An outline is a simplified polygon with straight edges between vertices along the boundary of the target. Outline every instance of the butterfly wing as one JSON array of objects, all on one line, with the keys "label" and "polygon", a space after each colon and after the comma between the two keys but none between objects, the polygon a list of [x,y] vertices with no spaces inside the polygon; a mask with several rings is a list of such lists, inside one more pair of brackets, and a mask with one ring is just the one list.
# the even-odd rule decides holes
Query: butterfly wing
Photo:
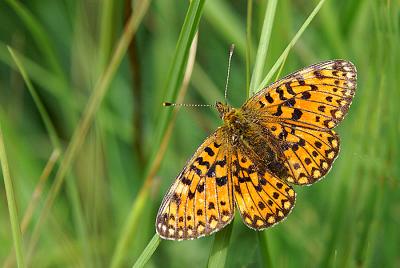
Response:
[{"label": "butterfly wing", "polygon": [[356,87],[356,69],[352,63],[344,60],[332,60],[313,65],[291,74],[272,84],[247,101],[243,108],[244,110],[257,111],[253,114],[258,114],[261,123],[276,140],[279,145],[279,151],[289,171],[287,181],[299,184],[309,184],[313,183],[325,175],[329,170],[339,151],[339,137],[332,129],[341,121],[346,114],[352,101]]},{"label": "butterfly wing", "polygon": [[253,229],[260,230],[267,228],[277,223],[287,217],[294,205],[295,201],[296,195],[291,186],[274,175],[268,169],[258,168],[255,163],[260,161],[253,161],[248,153],[243,152],[239,147],[232,153],[232,174],[234,189],[235,201],[244,222],[247,226]]},{"label": "butterfly wing", "polygon": [[223,131],[220,127],[216,132],[207,138],[187,163],[182,171],[178,176],[166,195],[163,200],[156,219],[156,231],[163,239],[180,240],[198,238],[210,234],[219,230],[228,224],[232,219],[234,215],[234,205],[232,189],[232,178],[229,171],[230,161],[229,152]]}]

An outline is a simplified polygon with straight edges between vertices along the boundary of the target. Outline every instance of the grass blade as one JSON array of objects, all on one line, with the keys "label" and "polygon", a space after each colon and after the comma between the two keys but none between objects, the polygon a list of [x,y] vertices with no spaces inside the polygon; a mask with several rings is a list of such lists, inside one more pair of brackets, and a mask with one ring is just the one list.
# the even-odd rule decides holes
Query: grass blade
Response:
[{"label": "grass blade", "polygon": [[138,1],[136,7],[126,25],[125,31],[119,41],[110,63],[96,85],[86,107],[81,120],[75,131],[64,157],[61,163],[55,178],[55,182],[52,187],[47,198],[42,212],[36,225],[32,235],[28,250],[28,260],[32,255],[36,244],[40,234],[41,227],[44,221],[47,217],[56,197],[60,190],[66,174],[76,156],[77,152],[82,144],[90,127],[96,113],[108,89],[112,79],[126,51],[131,40],[146,12],[149,5],[150,1]]},{"label": "grass blade", "polygon": [[265,267],[273,267],[272,265],[271,254],[268,252],[270,252],[268,248],[268,237],[267,232],[269,231],[264,231],[256,233],[258,237],[260,248],[260,253]]},{"label": "grass blade", "polygon": [[249,96],[249,91],[251,76],[250,76],[251,71],[252,53],[252,22],[253,6],[253,2],[252,0],[248,0],[247,3],[247,11],[246,32],[246,91],[247,93],[246,98],[250,97]]},{"label": "grass blade", "polygon": [[[11,47],[7,47],[23,78],[38,110],[43,121],[51,141],[54,150],[57,154],[61,154],[61,143],[54,126],[50,119],[50,117],[36,91],[33,86],[31,81],[21,61]],[[83,219],[83,215],[76,185],[74,180],[70,179],[67,182],[68,194],[71,201],[76,221],[76,225],[81,238],[81,242],[83,246],[85,253],[85,257],[88,258],[90,249],[88,239],[87,231]],[[35,191],[43,187],[48,175],[46,176],[41,176],[37,185]],[[24,234],[27,226],[30,223],[31,217],[26,218],[24,217],[22,228],[22,233]],[[36,206],[31,206],[32,214]],[[30,205],[34,205],[33,204],[31,199]],[[41,191],[36,193],[41,194]],[[68,178],[72,176],[67,175]],[[10,257],[10,264],[12,261]]]},{"label": "grass blade", "polygon": [[233,227],[233,223],[232,221],[229,225],[215,234],[214,242],[211,250],[208,262],[208,267],[210,268],[225,267],[229,245]]},{"label": "grass blade", "polygon": [[19,1],[10,0],[5,1],[11,6],[23,22],[30,32],[38,48],[42,53],[50,66],[55,73],[57,73],[57,76],[63,79],[65,78],[61,67],[58,61],[53,48],[50,41],[51,40],[42,26],[35,18],[27,8],[22,5]]},{"label": "grass blade", "polygon": [[263,88],[266,87],[272,77],[278,69],[287,56],[291,49],[296,43],[303,33],[307,28],[311,22],[318,13],[325,1],[326,0],[321,0],[314,9],[303,24],[299,30],[295,35],[291,41],[277,60],[263,80],[258,86],[257,91],[256,89],[255,93],[259,91]]},{"label": "grass blade", "polygon": [[227,40],[228,40],[228,44],[233,43],[235,44],[235,49],[239,55],[245,58],[246,54],[246,35],[245,30],[242,25],[238,17],[236,16],[231,8],[225,1],[214,0],[212,1],[208,1],[204,9],[204,16],[207,21],[212,24],[219,33]]},{"label": "grass blade", "polygon": [[139,268],[144,267],[157,248],[161,241],[161,238],[156,234],[155,233],[153,237],[144,250],[133,266],[133,268]]},{"label": "grass blade", "polygon": [[22,76],[32,97],[45,125],[46,129],[48,133],[54,149],[58,150],[62,149],[56,133],[55,129],[45,108],[33,86],[21,62],[11,47],[7,47]]},{"label": "grass blade", "polygon": [[10,221],[11,225],[14,244],[18,266],[19,267],[25,267],[25,264],[23,248],[23,243],[21,231],[18,214],[16,200],[14,195],[14,191],[11,177],[9,172],[9,168],[7,158],[3,136],[2,127],[0,123],[0,158],[4,181],[9,211]]},{"label": "grass blade", "polygon": [[[111,262],[111,267],[119,267],[128,249],[129,243],[137,230],[139,220],[148,198],[150,187],[152,184],[153,178],[156,174],[160,166],[165,153],[170,138],[178,110],[174,109],[171,118],[168,123],[165,131],[160,143],[156,156],[152,162],[150,168],[144,181],[144,183],[138,195],[133,204],[127,220],[119,239]],[[188,64],[187,64],[182,85],[178,94],[177,102],[181,102],[183,99],[188,86],[194,64],[197,45],[197,35],[195,35],[192,44],[189,55]],[[197,28],[197,24],[194,24],[189,27],[193,27]],[[197,12],[201,12],[199,9]]]},{"label": "grass blade", "polygon": [[264,19],[261,35],[255,60],[255,64],[250,84],[250,90],[249,94],[250,96],[254,95],[255,91],[261,80],[263,75],[265,62],[266,61],[269,44],[276,11],[277,4],[278,0],[269,0],[268,3]]}]

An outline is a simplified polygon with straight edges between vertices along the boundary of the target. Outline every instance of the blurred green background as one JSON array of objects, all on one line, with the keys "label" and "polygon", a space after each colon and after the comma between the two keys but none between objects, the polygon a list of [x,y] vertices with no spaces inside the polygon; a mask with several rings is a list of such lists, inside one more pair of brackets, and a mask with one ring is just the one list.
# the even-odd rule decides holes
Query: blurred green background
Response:
[{"label": "blurred green background", "polygon": [[[191,40],[198,19],[199,25],[196,58],[184,102],[212,104],[223,99],[229,45],[235,43],[228,95],[229,103],[238,108],[246,99],[250,76],[254,62],[268,0],[240,1],[192,1],[197,8],[189,9],[189,1],[154,0],[137,2],[103,0],[61,1],[39,0],[22,1],[6,0],[0,2],[0,120],[18,214],[17,221],[21,222],[28,209],[33,217],[23,227],[21,252],[26,266],[38,267],[131,267],[155,233],[154,225],[156,213],[164,194],[187,160],[206,136],[221,123],[214,108],[181,108],[175,117],[171,109],[162,107],[162,101],[174,101],[180,87]],[[395,0],[327,0],[287,57],[280,76],[320,61],[339,58],[351,60],[358,69],[358,88],[348,115],[336,130],[341,136],[341,152],[328,177],[311,187],[295,187],[298,194],[295,209],[284,222],[261,233],[246,228],[238,216],[234,221],[230,242],[225,244],[227,267],[400,267],[400,162],[400,2]],[[285,0],[277,3],[264,74],[269,70],[319,1]],[[183,242],[162,241],[151,257],[146,267],[204,267],[216,251],[213,247],[214,236]],[[0,264],[9,267],[16,266],[6,192],[3,182],[0,187]],[[146,12],[142,20],[139,14],[132,15],[139,25],[128,48],[129,35],[136,31],[123,26],[130,16],[132,4],[135,12]],[[122,46],[122,59],[110,63],[121,36],[128,38]],[[96,95],[100,100],[91,112],[86,103],[96,103]],[[11,48],[20,64],[18,68],[7,47]],[[27,78],[32,82],[33,95],[28,89]],[[171,129],[170,139],[165,139],[166,129]],[[184,25],[185,15],[194,19]],[[181,29],[191,29],[179,38]],[[27,72],[24,80],[21,75],[21,68]],[[251,32],[245,32],[250,21]],[[99,91],[106,90],[104,99]],[[89,120],[79,125],[81,118]]]}]

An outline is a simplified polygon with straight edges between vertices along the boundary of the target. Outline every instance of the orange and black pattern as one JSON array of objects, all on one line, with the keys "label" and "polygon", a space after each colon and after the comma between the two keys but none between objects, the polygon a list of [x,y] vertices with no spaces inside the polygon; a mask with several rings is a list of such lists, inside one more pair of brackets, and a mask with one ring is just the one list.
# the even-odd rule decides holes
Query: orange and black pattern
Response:
[{"label": "orange and black pattern", "polygon": [[313,65],[291,74],[270,85],[251,98],[239,109],[217,102],[216,106],[224,123],[215,133],[206,139],[186,165],[164,198],[158,213],[156,223],[156,231],[162,238],[175,240],[192,239],[207,235],[219,230],[225,226],[233,219],[235,203],[244,222],[248,227],[258,230],[267,228],[286,218],[294,206],[296,195],[289,183],[304,185],[312,184],[322,178],[329,170],[339,151],[339,137],[332,129],[345,117],[353,98],[356,87],[356,69],[352,63],[342,60],[332,60]]},{"label": "orange and black pattern", "polygon": [[207,138],[194,155],[188,162],[165,197],[159,210],[157,217],[156,229],[159,235],[164,238],[176,240],[197,238],[206,235],[208,235],[222,228],[231,221],[234,215],[234,206],[232,176],[230,171],[229,173],[231,159],[229,157],[228,144],[222,134],[222,130],[218,129],[214,134]]}]

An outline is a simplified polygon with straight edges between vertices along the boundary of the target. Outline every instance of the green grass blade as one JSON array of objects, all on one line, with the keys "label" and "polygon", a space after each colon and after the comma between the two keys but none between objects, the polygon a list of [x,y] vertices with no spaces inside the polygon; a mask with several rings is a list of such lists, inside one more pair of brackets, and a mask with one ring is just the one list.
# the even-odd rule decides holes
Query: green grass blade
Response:
[{"label": "green grass blade", "polygon": [[325,1],[326,0],[321,0],[314,9],[303,24],[299,30],[295,35],[291,41],[277,60],[263,80],[260,84],[255,92],[259,91],[267,85],[272,77],[278,69],[287,56],[291,49],[296,43],[303,33],[307,28],[311,22],[318,13]]},{"label": "green grass blade", "polygon": [[65,177],[80,148],[93,121],[95,115],[107,91],[118,66],[119,66],[131,40],[146,12],[149,5],[150,1],[139,1],[126,25],[125,30],[120,39],[117,46],[110,63],[96,85],[86,107],[81,120],[75,131],[64,157],[61,163],[55,178],[55,182],[50,190],[49,194],[45,202],[45,205],[33,232],[28,251],[28,258],[32,256],[42,226],[44,221],[47,217],[56,197],[60,190]]},{"label": "green grass blade", "polygon": [[144,250],[133,266],[133,268],[139,268],[144,267],[155,251],[161,242],[161,238],[156,234],[155,233],[153,237]]},{"label": "green grass blade", "polygon": [[52,45],[50,41],[51,39],[38,21],[29,10],[25,7],[18,1],[10,0],[5,1],[11,6],[23,22],[30,32],[38,48],[42,53],[52,69],[59,77],[64,78],[64,74],[60,65],[58,61],[54,50]]},{"label": "green grass blade", "polygon": [[3,176],[5,187],[8,207],[12,232],[18,267],[25,267],[24,253],[23,248],[23,242],[19,220],[17,206],[15,197],[14,192],[12,180],[10,175],[3,135],[1,123],[0,124],[0,158]]},{"label": "green grass blade", "polygon": [[227,41],[228,39],[228,44],[234,43],[238,54],[244,58],[246,57],[246,35],[245,30],[241,23],[239,18],[234,13],[230,6],[226,2],[218,0],[214,0],[212,1],[208,1],[204,9],[204,16],[206,20],[212,24],[215,28]]},{"label": "green grass blade", "polygon": [[31,81],[28,76],[24,67],[19,59],[11,47],[7,47],[22,76],[33,99],[38,109],[44,123],[47,131],[48,133],[54,149],[61,149],[61,145],[57,137],[56,131],[44,106],[32,84]]},{"label": "green grass blade", "polygon": [[266,267],[273,268],[272,263],[270,251],[268,247],[268,230],[264,231],[262,231],[257,233],[258,238],[260,247],[260,255],[261,255],[264,266]]},{"label": "green grass blade", "polygon": [[232,221],[229,225],[215,234],[214,242],[210,253],[208,263],[208,267],[211,268],[225,267],[232,232],[233,227],[233,223]]},{"label": "green grass blade", "polygon": [[[14,52],[12,48],[8,47],[8,49],[20,72],[23,78],[39,112],[43,121],[49,136],[54,149],[57,150],[61,150],[61,143],[57,134],[54,126],[50,119],[50,117],[36,91],[33,86],[31,81],[28,76],[26,71],[18,56]],[[76,185],[74,180],[69,179],[67,184],[68,190],[67,192],[71,201],[74,214],[76,221],[76,225],[78,229],[81,239],[85,252],[89,252],[89,246],[87,233],[86,228],[84,224],[83,215],[80,202]],[[84,256],[88,257],[89,253]],[[66,175],[69,177],[72,177],[70,175]]]},{"label": "green grass blade", "polygon": [[252,28],[253,2],[252,0],[248,0],[247,2],[247,6],[246,27],[246,94],[247,92],[246,98],[250,97],[249,96],[249,90],[251,78],[250,73],[251,73],[252,59]]},{"label": "green grass blade", "polygon": [[[171,123],[173,116],[173,109],[165,109],[158,123],[157,128],[156,137],[153,149],[152,157],[147,169],[145,182],[133,204],[119,239],[118,239],[115,251],[112,258],[111,267],[120,267],[128,249],[129,243],[137,229],[138,223],[148,198],[150,186],[153,178],[158,169],[165,151],[166,145],[169,139],[168,129],[171,129]],[[204,0],[192,1],[189,7],[176,48],[174,58],[170,70],[165,93],[169,97],[168,101],[174,101],[179,95],[179,89],[182,89],[181,85],[187,68],[186,63],[188,61],[190,49],[201,17]]]},{"label": "green grass blade", "polygon": [[[205,0],[195,0],[190,3],[176,47],[173,60],[169,72],[168,78],[164,92],[165,96],[165,100],[173,102],[175,101],[184,76],[186,63],[188,58],[190,47],[199,23],[202,13]],[[164,136],[167,126],[172,114],[172,109],[164,109],[161,115],[157,130],[157,137],[155,140],[154,146],[152,150],[152,159],[154,159],[158,151],[162,137]]]},{"label": "green grass blade", "polygon": [[[43,67],[38,63],[20,53],[13,47],[13,51],[21,63],[30,79],[43,89],[48,93],[52,95],[54,98],[62,100],[60,103],[60,108],[70,111],[78,112],[78,103],[74,99],[71,93],[71,88],[56,75],[52,72]],[[0,41],[0,60],[12,68],[18,71],[18,67],[14,64],[14,60],[10,56],[7,45]],[[67,122],[73,121],[70,119],[71,115],[70,113],[64,113],[67,118]],[[45,77],[47,79],[42,79]]]},{"label": "green grass blade", "polygon": [[99,55],[99,61],[101,69],[102,70],[109,60],[109,58],[113,43],[113,29],[115,17],[113,16],[116,2],[111,0],[105,0],[101,2],[100,8],[101,6],[100,28]]},{"label": "green grass blade", "polygon": [[277,4],[278,0],[269,0],[268,3],[264,19],[261,35],[255,60],[255,64],[250,84],[250,90],[249,94],[250,96],[254,95],[257,88],[263,76],[264,68],[267,56],[274,19],[276,11]]}]

